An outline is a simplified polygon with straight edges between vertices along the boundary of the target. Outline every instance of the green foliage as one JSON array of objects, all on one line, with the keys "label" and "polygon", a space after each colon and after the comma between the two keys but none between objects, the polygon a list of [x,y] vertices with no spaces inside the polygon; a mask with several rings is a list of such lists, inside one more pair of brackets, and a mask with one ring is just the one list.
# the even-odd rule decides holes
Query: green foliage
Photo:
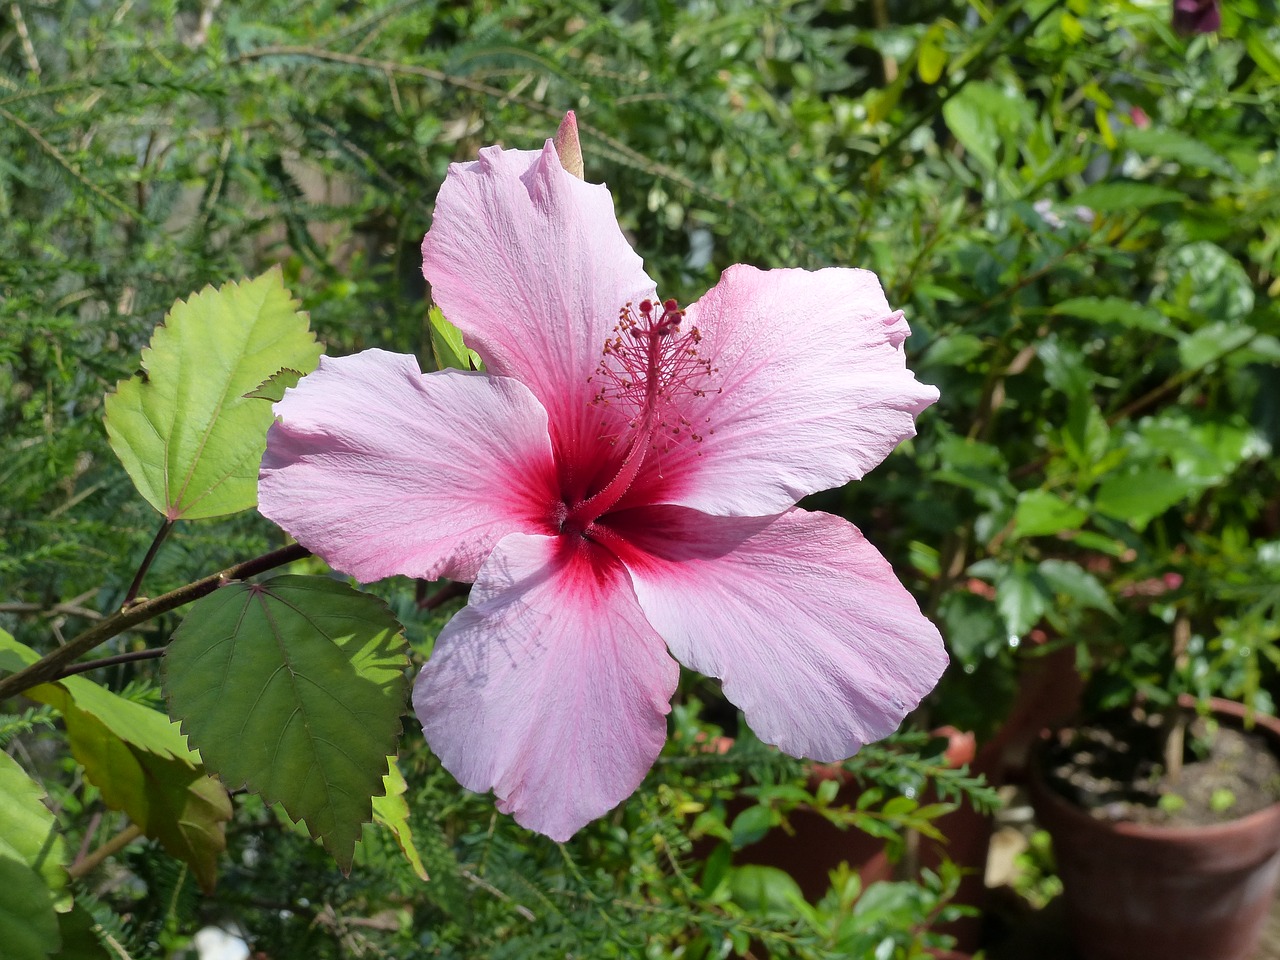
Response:
[{"label": "green foliage", "polygon": [[[872,267],[911,322],[910,365],[943,394],[910,444],[858,484],[813,498],[813,507],[848,515],[889,557],[945,633],[955,666],[928,708],[933,721],[990,731],[999,726],[1025,660],[1072,643],[1101,703],[1224,693],[1272,710],[1280,690],[1280,475],[1273,449],[1280,440],[1280,143],[1280,27],[1257,0],[1225,4],[1222,35],[1182,40],[1169,30],[1167,5],[1059,3],[797,4],[532,2],[101,4],[58,0],[11,5],[0,36],[0,626],[43,653],[121,606],[155,521],[129,477],[160,512],[190,519],[247,507],[270,404],[316,357],[309,338],[294,334],[303,358],[241,369],[205,346],[182,369],[162,363],[137,380],[138,356],[176,298],[281,264],[281,272],[179,303],[155,350],[196,346],[180,328],[206,308],[252,325],[243,292],[270,284],[270,315],[301,330],[286,281],[335,355],[375,344],[463,368],[476,361],[425,298],[417,250],[445,169],[487,143],[538,146],[570,107],[578,112],[588,180],[609,182],[622,221],[664,294],[694,300],[727,264]],[[667,752],[633,799],[562,848],[527,834],[457,787],[411,732],[394,767],[389,703],[340,831],[345,851],[361,836],[351,877],[257,796],[238,794],[224,857],[217,841],[227,801],[158,711],[112,692],[155,674],[145,658],[38,688],[50,706],[10,705],[0,736],[52,798],[65,848],[96,848],[134,817],[153,838],[194,810],[202,837],[130,844],[66,915],[22,898],[37,880],[6,876],[0,925],[22,912],[27,938],[0,937],[13,955],[46,956],[61,940],[101,957],[88,915],[134,957],[179,952],[206,916],[235,916],[270,956],[626,956],[920,957],[955,885],[947,871],[864,891],[854,871],[835,871],[827,895],[804,902],[780,875],[748,869],[752,848],[802,810],[901,847],[905,830],[928,833],[943,804],[994,800],[913,733],[843,766],[865,789],[851,804],[745,734],[709,684],[681,689]],[[154,595],[279,543],[266,524],[249,514],[182,525],[147,572]],[[194,384],[193,400],[226,393],[255,448],[220,452],[210,405],[159,432],[211,438],[208,452],[149,436],[140,412]],[[376,585],[421,655],[451,611],[412,583]],[[103,653],[132,654],[164,644],[177,622],[172,613],[114,636]],[[729,754],[711,756],[698,744],[724,731],[697,718],[702,707],[738,736]],[[110,420],[127,472],[108,451],[102,396],[122,380]],[[1184,657],[1171,651],[1171,622],[1185,615],[1194,627]],[[243,713],[254,686],[238,675],[226,688]],[[350,662],[337,664],[326,697],[351,686]],[[217,872],[219,890],[201,902],[192,881]],[[274,741],[248,738],[227,769]],[[160,472],[192,479],[187,500]],[[213,739],[231,745],[233,719]]]},{"label": "green foliage", "polygon": [[[191,865],[204,889],[212,890],[216,882],[218,857],[225,847],[225,823],[231,816],[231,806],[224,787],[205,773],[199,755],[189,750],[177,724],[161,712],[131,701],[82,677],[70,676],[52,684],[42,684],[26,691],[27,695],[58,710],[62,715],[71,752],[84,769],[86,778],[99,790],[106,806],[125,812],[144,833],[158,840],[171,855]],[[0,630],[0,664],[9,667],[36,661],[36,654]]]},{"label": "green foliage", "polygon": [[307,320],[285,289],[279,269],[251,281],[207,289],[175,305],[142,353],[143,375],[121,382],[105,402],[105,426],[112,445],[143,497],[168,520],[210,518],[249,509],[257,503],[257,475],[272,414],[269,406],[248,394],[285,369],[305,374],[315,368],[321,349],[307,329]]},{"label": "green foliage", "polygon": [[371,798],[385,787],[388,753],[394,751],[408,694],[407,663],[400,626],[382,602],[331,579],[283,575],[258,584],[230,584],[194,604],[166,652],[165,688],[170,708],[211,766],[230,786],[248,785],[270,802],[280,802],[291,818],[302,821],[344,868],[349,868],[362,823],[371,819]]}]

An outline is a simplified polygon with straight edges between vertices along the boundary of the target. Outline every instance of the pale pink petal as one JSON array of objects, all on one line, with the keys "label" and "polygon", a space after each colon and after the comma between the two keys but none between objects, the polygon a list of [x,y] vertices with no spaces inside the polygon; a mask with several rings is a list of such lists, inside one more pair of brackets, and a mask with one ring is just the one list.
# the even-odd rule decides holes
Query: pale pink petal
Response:
[{"label": "pale pink petal", "polygon": [[590,381],[602,357],[603,346],[625,303],[653,295],[654,286],[618,226],[611,197],[606,187],[579,180],[565,170],[550,140],[540,152],[482,148],[478,161],[453,164],[437,198],[432,226],[422,243],[423,269],[434,299],[495,374],[513,376],[527,385],[548,411],[554,446],[570,482],[587,486],[592,479],[578,474],[598,468],[597,444],[619,431],[604,407],[590,403],[599,387]]},{"label": "pale pink petal", "polygon": [[698,432],[702,442],[680,441],[652,460],[626,503],[673,502],[721,515],[764,515],[778,513],[806,495],[860,478],[885,458],[901,440],[915,435],[914,417],[939,397],[936,388],[918,383],[906,366],[902,343],[910,331],[901,314],[890,310],[875,275],[865,270],[831,268],[813,272],[795,269],[763,271],[739,264],[726,270],[717,285],[687,311],[684,327],[697,326],[703,337],[698,353],[712,362],[717,372],[697,381],[705,396],[688,396],[683,409],[690,426],[683,433]]},{"label": "pale pink petal", "polygon": [[852,524],[834,516],[795,509],[773,518],[710,517],[684,507],[642,507],[607,519],[613,534],[605,541],[628,566],[641,608],[676,658],[692,669],[722,679],[724,695],[743,710],[748,724],[760,738],[790,754],[825,761],[840,760],[893,731],[937,681],[948,661],[940,635],[897,579],[889,565]]},{"label": "pale pink petal", "polygon": [[547,533],[559,499],[545,412],[528,390],[515,380],[455,371],[422,374],[414,357],[371,349],[346,358],[321,358],[319,370],[307,376],[274,407],[279,421],[270,429],[259,481],[260,511],[339,571],[366,583],[395,574],[426,578],[472,579],[497,540],[513,532]]},{"label": "pale pink petal", "polygon": [[661,750],[666,734],[665,718],[679,671],[640,611],[623,567],[609,553],[581,538],[512,536],[502,541],[482,569],[467,606],[445,627],[415,685],[413,703],[431,749],[464,787],[477,792],[495,790],[500,808],[525,826],[561,841],[626,798],[636,789]]}]

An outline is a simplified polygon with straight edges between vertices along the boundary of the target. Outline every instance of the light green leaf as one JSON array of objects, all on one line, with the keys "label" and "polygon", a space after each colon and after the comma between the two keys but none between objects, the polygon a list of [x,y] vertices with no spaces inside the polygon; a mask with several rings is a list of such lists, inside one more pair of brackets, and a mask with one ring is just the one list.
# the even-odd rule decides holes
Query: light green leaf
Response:
[{"label": "light green leaf", "polygon": [[943,22],[935,22],[926,32],[922,38],[918,49],[917,68],[918,75],[923,82],[930,85],[936,84],[941,76],[947,60],[947,52],[944,46],[945,30]]},{"label": "light green leaf", "polygon": [[391,831],[404,855],[418,877],[424,881],[430,879],[414,842],[409,820],[410,810],[404,797],[407,785],[394,757],[388,757],[388,773],[383,779],[384,795],[372,799],[372,811],[374,820]]},{"label": "light green leaf", "polygon": [[[50,705],[62,713],[72,754],[85,770],[86,779],[100,789],[106,805],[124,811],[147,836],[159,841],[168,853],[190,865],[194,876],[207,892],[215,887],[218,857],[225,848],[225,824],[233,813],[225,788],[206,774],[198,755],[190,750],[177,724],[162,713],[119,696],[84,677],[74,676],[25,691],[28,697]],[[24,665],[38,658],[34,652],[0,630],[0,660],[6,668],[16,660]]]},{"label": "light green leaf", "polygon": [[253,399],[268,400],[272,402],[279,402],[287,389],[295,387],[305,374],[301,371],[285,367],[263,382],[255,389],[245,394],[245,399]]},{"label": "light green leaf", "polygon": [[41,876],[29,866],[17,860],[0,856],[0,942],[5,960],[43,960],[60,947],[61,942],[58,919],[54,904],[54,897]]},{"label": "light green leaf", "polygon": [[1078,529],[1088,517],[1086,511],[1063,500],[1055,494],[1041,490],[1031,490],[1020,494],[1014,517],[1013,538],[1052,535],[1064,531]]},{"label": "light green leaf", "polygon": [[1114,323],[1127,328],[1144,330],[1171,337],[1175,336],[1178,332],[1174,324],[1158,310],[1118,297],[1090,297],[1073,298],[1056,303],[1051,309],[1054,314],[1076,317],[1103,323]]},{"label": "light green leaf", "polygon": [[753,913],[794,915],[798,907],[807,905],[800,887],[790,875],[775,867],[748,864],[737,868],[733,872],[730,883],[732,899],[740,906]]},{"label": "light green leaf", "polygon": [[270,404],[246,397],[284,368],[305,372],[314,370],[322,349],[308,329],[307,319],[285,289],[280,271],[275,268],[257,279],[206,289],[184,301],[177,301],[142,353],[143,375],[120,382],[106,401],[106,427],[110,443],[142,496],[169,520],[217,517],[251,508],[256,504],[258,469],[273,416]]},{"label": "light green leaf", "polygon": [[271,803],[279,802],[291,818],[305,822],[344,869],[349,869],[362,824],[372,818],[371,798],[382,790],[388,754],[393,753],[407,696],[405,643],[399,625],[382,601],[324,577],[281,576],[259,584],[233,583],[196,602],[176,632],[166,654],[165,685],[170,707],[210,767],[231,785],[247,784]]},{"label": "light green leaf", "polygon": [[1172,129],[1151,127],[1144,129],[1130,126],[1124,133],[1124,145],[1142,156],[1150,156],[1172,161],[1190,169],[1203,168],[1224,176],[1234,175],[1236,171],[1232,164],[1209,146],[1183,133]]},{"label": "light green leaf", "polygon": [[1179,356],[1184,368],[1188,370],[1197,370],[1228,355],[1248,343],[1258,332],[1252,327],[1238,323],[1216,322],[1198,330],[1183,339],[1178,345]]},{"label": "light green leaf", "polygon": [[1149,469],[1126,475],[1110,475],[1102,482],[1095,498],[1096,509],[1103,514],[1130,522],[1139,529],[1186,497],[1196,487],[1193,483],[1166,470]]},{"label": "light green leaf", "polygon": [[1098,213],[1108,213],[1144,209],[1166,203],[1182,203],[1186,196],[1178,191],[1148,183],[1107,181],[1093,184],[1071,196],[1071,204],[1086,207]]},{"label": "light green leaf", "polygon": [[998,152],[1003,142],[1015,140],[1031,123],[1031,113],[1027,101],[1019,94],[989,83],[974,81],[963,86],[957,95],[947,100],[943,107],[943,114],[948,127],[955,137],[987,172],[994,171],[998,164]]},{"label": "light green leaf", "polygon": [[51,891],[63,890],[68,880],[65,870],[66,852],[63,839],[57,829],[55,818],[43,802],[46,793],[23,769],[19,763],[7,754],[0,751],[0,830],[0,859],[14,860],[38,872],[44,885]]},{"label": "light green leaf", "polygon": [[444,317],[443,312],[437,307],[431,307],[428,313],[432,350],[437,369],[455,368],[465,370],[483,370],[483,364],[478,354],[465,345],[461,331]]}]

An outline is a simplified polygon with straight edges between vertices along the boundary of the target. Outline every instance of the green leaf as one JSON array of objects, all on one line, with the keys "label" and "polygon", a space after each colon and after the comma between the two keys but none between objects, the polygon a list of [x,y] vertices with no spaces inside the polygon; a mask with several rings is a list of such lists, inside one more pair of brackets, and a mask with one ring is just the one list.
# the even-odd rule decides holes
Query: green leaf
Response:
[{"label": "green leaf", "polygon": [[807,905],[800,887],[790,875],[775,867],[748,864],[734,869],[731,881],[732,899],[740,906],[754,913],[794,915],[798,907]]},{"label": "green leaf", "polygon": [[1166,203],[1182,203],[1186,196],[1178,191],[1148,183],[1107,181],[1093,184],[1071,196],[1071,204],[1085,207],[1100,213],[1120,212],[1147,208]]},{"label": "green leaf", "polygon": [[166,654],[165,687],[170,706],[210,767],[231,785],[247,784],[271,803],[279,802],[291,818],[305,822],[344,869],[349,869],[362,824],[372,818],[372,797],[381,791],[407,699],[405,643],[400,626],[382,601],[324,577],[281,576],[259,584],[233,583],[196,602],[176,632]]},{"label": "green leaf", "polygon": [[936,84],[940,78],[947,59],[947,53],[944,46],[945,30],[942,22],[935,22],[926,32],[921,39],[918,51],[917,66],[918,75],[923,82],[930,85]]},{"label": "green leaf", "polygon": [[437,369],[455,368],[466,370],[483,370],[483,364],[478,354],[466,347],[461,331],[446,319],[439,307],[431,307],[428,313],[432,350]]},{"label": "green leaf", "polygon": [[61,947],[50,960],[115,960],[103,944],[97,932],[98,926],[92,914],[77,902],[69,912],[58,914],[58,921],[61,940]]},{"label": "green leaf", "polygon": [[[206,774],[198,755],[190,750],[177,724],[162,713],[119,696],[84,677],[75,676],[29,689],[25,694],[62,712],[73,757],[84,767],[86,778],[101,790],[106,805],[124,811],[146,835],[159,841],[169,854],[189,864],[198,882],[208,892],[215,887],[218,857],[225,848],[225,823],[233,813],[225,788]],[[35,652],[0,630],[0,663],[7,667],[16,661],[24,665],[39,658]]]},{"label": "green leaf", "polygon": [[20,764],[6,753],[0,752],[0,823],[0,859],[14,860],[38,872],[44,885],[51,891],[62,890],[67,883],[65,846],[53,815],[43,803],[45,792],[23,769]]},{"label": "green leaf", "polygon": [[1104,479],[1095,498],[1096,509],[1105,515],[1130,522],[1139,529],[1186,497],[1196,485],[1166,470],[1148,469],[1126,475],[1111,475]]},{"label": "green leaf", "polygon": [[394,757],[388,757],[388,773],[383,779],[384,795],[372,799],[372,812],[375,822],[383,825],[392,833],[410,865],[421,880],[427,881],[429,877],[415,844],[409,821],[410,811],[404,795],[407,790],[407,785]]},{"label": "green leaf", "polygon": [[1183,339],[1178,345],[1179,359],[1186,370],[1197,370],[1225,357],[1246,344],[1256,335],[1257,331],[1252,327],[1238,323],[1216,322],[1200,329]]},{"label": "green leaf", "polygon": [[993,656],[1007,640],[1007,633],[1003,630],[994,605],[989,601],[965,591],[952,591],[945,596],[939,606],[939,616],[949,652],[964,665],[973,664],[985,657]]},{"label": "green leaf", "polygon": [[1157,309],[1117,297],[1090,297],[1073,298],[1056,303],[1051,309],[1054,314],[1076,317],[1103,323],[1114,323],[1127,328],[1144,330],[1171,337],[1177,334],[1176,326]]},{"label": "green leaf", "polygon": [[1039,573],[1055,592],[1071,598],[1084,607],[1101,610],[1115,617],[1120,616],[1105,588],[1099,580],[1076,563],[1057,559],[1048,559],[1040,562],[1038,566]]},{"label": "green leaf", "polygon": [[735,817],[731,826],[731,841],[734,849],[740,849],[761,840],[773,826],[773,815],[767,806],[753,805],[740,813]]},{"label": "green leaf", "polygon": [[1131,127],[1126,129],[1124,136],[1124,145],[1142,156],[1151,156],[1175,162],[1184,167],[1195,169],[1206,169],[1223,176],[1233,176],[1236,172],[1232,164],[1214,150],[1198,140],[1172,129],[1151,127],[1145,129]]},{"label": "green leaf", "polygon": [[305,374],[301,371],[285,367],[263,382],[255,389],[245,394],[245,399],[257,399],[268,400],[274,403],[281,401],[286,390],[296,386]]},{"label": "green leaf", "polygon": [[305,372],[314,370],[322,349],[308,329],[307,319],[285,289],[280,271],[275,268],[257,279],[204,290],[185,301],[177,301],[142,353],[143,374],[121,382],[106,400],[106,427],[110,443],[144,499],[170,520],[224,516],[256,506],[258,469],[273,416],[270,405],[246,397],[284,368]]},{"label": "green leaf", "polygon": [[949,130],[965,148],[989,173],[998,167],[997,154],[1003,142],[1012,142],[1025,130],[1031,121],[1030,106],[1022,95],[989,83],[973,81],[966,84],[957,95],[947,100],[943,107],[943,114]]},{"label": "green leaf", "polygon": [[54,897],[39,874],[20,861],[0,856],[0,942],[5,960],[43,960],[60,947],[59,923],[54,903]]},{"label": "green leaf", "polygon": [[1047,586],[1037,572],[1020,566],[1007,569],[996,581],[997,592],[996,607],[1003,618],[1010,637],[1022,637],[1039,622],[1048,608],[1048,593]]},{"label": "green leaf", "polygon": [[1050,535],[1079,528],[1089,516],[1086,511],[1062,500],[1055,494],[1042,490],[1031,490],[1020,494],[1014,517],[1013,538]]}]

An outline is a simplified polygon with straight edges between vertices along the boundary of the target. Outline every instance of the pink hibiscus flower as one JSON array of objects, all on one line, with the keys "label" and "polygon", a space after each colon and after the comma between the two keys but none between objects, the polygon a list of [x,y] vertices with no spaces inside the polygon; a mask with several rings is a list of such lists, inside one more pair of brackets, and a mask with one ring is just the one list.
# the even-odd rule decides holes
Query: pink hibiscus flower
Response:
[{"label": "pink hibiscus flower", "polygon": [[541,152],[484,148],[478,161],[451,166],[423,244],[424,270],[438,304],[484,360],[487,372],[423,372],[413,357],[376,350],[326,359],[278,404],[259,483],[261,511],[335,568],[365,582],[393,575],[475,581],[468,604],[442,631],[412,697],[429,745],[465,788],[496,793],[499,808],[526,826],[562,841],[634,792],[663,746],[679,662],[723,681],[723,690],[762,739],[794,755],[835,762],[893,731],[936,681],[947,662],[939,634],[873,547],[845,519],[795,508],[798,498],[863,476],[914,430],[914,417],[938,397],[905,369],[906,322],[889,308],[873,273],[852,269],[763,271],[739,264],[687,310],[661,300],[618,226],[609,192],[566,173],[550,140]]}]

